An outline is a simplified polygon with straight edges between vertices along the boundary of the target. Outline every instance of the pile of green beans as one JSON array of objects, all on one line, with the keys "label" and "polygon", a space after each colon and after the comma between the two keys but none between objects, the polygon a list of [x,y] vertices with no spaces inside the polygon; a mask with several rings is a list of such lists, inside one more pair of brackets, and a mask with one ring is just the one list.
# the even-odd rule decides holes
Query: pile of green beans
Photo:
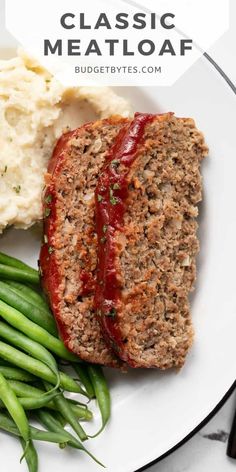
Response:
[{"label": "pile of green beans", "polygon": [[[28,466],[29,472],[38,472],[38,456],[34,441],[48,441],[56,444],[62,449],[72,447],[86,453],[100,465],[102,465],[84,446],[82,442],[99,434],[105,426],[110,417],[110,396],[107,384],[101,367],[84,363],[76,356],[68,351],[59,337],[56,324],[49,307],[40,289],[40,279],[37,271],[21,261],[13,257],[0,252],[0,429],[18,438],[23,448],[23,456]],[[101,415],[101,427],[97,433],[89,436],[81,425],[80,421],[90,421],[93,417],[92,412],[88,409],[87,402],[96,399]],[[81,397],[72,399],[65,395],[66,391],[81,395],[87,399],[85,403],[81,402]],[[66,371],[61,370],[64,363],[74,370],[76,379]],[[37,420],[45,429],[38,429],[31,425],[31,419]],[[73,429],[73,434],[64,429],[67,424]]]}]

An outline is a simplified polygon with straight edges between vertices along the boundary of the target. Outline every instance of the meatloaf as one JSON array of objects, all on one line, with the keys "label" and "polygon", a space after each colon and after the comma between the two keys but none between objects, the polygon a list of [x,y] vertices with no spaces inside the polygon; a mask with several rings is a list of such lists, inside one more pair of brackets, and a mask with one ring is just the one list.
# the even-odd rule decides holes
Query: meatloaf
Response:
[{"label": "meatloaf", "polygon": [[120,130],[129,121],[118,116],[90,123],[74,131],[66,133],[58,142],[49,165],[43,202],[44,210],[44,242],[41,249],[40,260],[40,265],[42,284],[49,297],[51,307],[57,321],[60,333],[68,349],[77,354],[82,359],[90,362],[113,366],[118,366],[119,362],[111,350],[106,344],[101,333],[101,328],[95,316],[93,307],[95,274],[97,262],[97,238],[94,226],[94,193],[98,177],[104,162],[107,151],[112,144]]},{"label": "meatloaf", "polygon": [[171,113],[160,115],[136,114],[134,120],[121,130],[99,178],[96,191],[97,232],[99,245],[98,260],[98,275],[95,300],[98,318],[107,340],[120,358],[133,367],[158,367],[162,369],[182,366],[193,339],[193,329],[190,314],[188,296],[193,287],[195,279],[195,259],[199,245],[196,235],[197,227],[196,217],[198,213],[197,204],[201,199],[201,187],[200,164],[207,151],[203,136],[196,128],[193,119],[177,118]]}]

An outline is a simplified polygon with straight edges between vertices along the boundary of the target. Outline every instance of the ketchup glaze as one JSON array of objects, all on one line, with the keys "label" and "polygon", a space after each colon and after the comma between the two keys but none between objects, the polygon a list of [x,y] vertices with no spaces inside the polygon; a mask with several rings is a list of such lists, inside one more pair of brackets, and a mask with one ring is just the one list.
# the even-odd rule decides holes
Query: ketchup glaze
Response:
[{"label": "ketchup glaze", "polygon": [[[116,249],[115,246],[115,233],[117,230],[122,231],[124,216],[128,194],[128,176],[130,168],[137,156],[138,145],[142,143],[146,124],[153,121],[156,115],[148,114],[136,113],[131,123],[124,126],[119,133],[110,151],[98,181],[95,193],[96,215],[96,228],[98,240],[98,255],[97,278],[94,303],[97,316],[105,332],[104,335],[114,349],[120,352],[124,342],[118,329],[116,321],[119,309],[119,302],[121,298],[121,290],[117,272],[115,268]],[[128,360],[122,355],[123,360]]]}]

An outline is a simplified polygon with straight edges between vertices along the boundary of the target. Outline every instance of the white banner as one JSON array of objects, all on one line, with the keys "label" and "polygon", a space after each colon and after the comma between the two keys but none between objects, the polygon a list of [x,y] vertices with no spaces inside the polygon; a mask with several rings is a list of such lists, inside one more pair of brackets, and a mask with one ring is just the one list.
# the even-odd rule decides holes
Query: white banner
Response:
[{"label": "white banner", "polygon": [[159,85],[165,86],[173,84],[228,28],[229,14],[228,0],[144,0],[137,1],[129,0],[88,0],[81,2],[77,0],[41,0],[37,2],[30,0],[6,0],[6,27],[28,53],[36,57],[66,85],[130,85],[134,86]]}]

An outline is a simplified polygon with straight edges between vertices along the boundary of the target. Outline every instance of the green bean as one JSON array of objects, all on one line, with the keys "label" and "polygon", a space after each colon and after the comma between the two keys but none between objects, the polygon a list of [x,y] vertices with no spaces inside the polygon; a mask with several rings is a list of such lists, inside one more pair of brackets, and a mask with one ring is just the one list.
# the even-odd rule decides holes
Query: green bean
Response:
[{"label": "green bean", "polygon": [[48,311],[49,314],[51,314],[49,307],[47,303],[44,299],[42,295],[27,285],[17,282],[10,280],[4,280],[5,283],[10,286],[12,290],[13,290],[19,295],[20,295],[26,300],[30,302],[36,306]]},{"label": "green bean", "polygon": [[0,372],[0,397],[6,408],[16,424],[23,438],[26,442],[28,444],[30,436],[29,424],[23,408],[15,394],[2,374]]},{"label": "green bean", "polygon": [[31,439],[30,442],[29,440],[28,447],[26,447],[26,444],[23,438],[20,437],[19,439],[21,443],[24,453],[24,457],[26,461],[28,468],[29,472],[37,472],[38,470],[38,457],[37,452]]},{"label": "green bean", "polygon": [[89,377],[88,370],[86,365],[73,364],[73,367],[77,374],[78,374],[79,378],[84,386],[89,398],[91,398],[91,399],[95,397],[95,392],[92,384]]},{"label": "green bean", "polygon": [[[43,396],[35,398],[25,397],[19,397],[18,399],[24,410],[33,410],[38,409],[44,407],[48,405],[50,401],[51,401],[60,393],[53,391],[55,392],[48,393],[43,395]],[[4,406],[3,405],[1,399],[0,400],[0,407]]]},{"label": "green bean", "polygon": [[35,415],[39,422],[50,431],[55,433],[64,434],[67,436],[68,445],[77,449],[83,450],[84,448],[81,442],[76,439],[72,434],[65,430],[64,429],[51,413],[46,410],[42,409],[35,411]]},{"label": "green bean", "polygon": [[[53,410],[53,415],[59,413],[61,414],[59,407],[58,407],[51,401],[40,406],[35,402],[36,403],[31,402],[31,403],[26,401],[26,398],[22,397],[19,397],[19,400],[25,410],[32,409],[36,409],[40,408],[44,406],[48,408],[46,409]],[[77,420],[84,421],[90,421],[93,417],[92,413],[91,411],[81,407],[73,405],[72,408],[73,413]],[[66,424],[67,422],[66,418],[65,418],[61,415],[64,419],[64,423]],[[31,406],[31,405],[35,405],[36,406]]]},{"label": "green bean", "polygon": [[[30,438],[34,440],[45,441],[55,443],[59,443],[68,442],[68,438],[66,432],[64,435],[64,431],[59,433],[60,432],[54,432],[44,431],[34,427],[30,425],[29,427],[30,431]],[[5,414],[1,412],[0,413],[0,429],[2,429],[14,435],[18,436],[22,435],[21,434],[13,421]]]},{"label": "green bean", "polygon": [[[39,400],[39,406],[33,407],[32,408],[32,409],[39,408],[46,405],[47,403],[47,408],[50,403],[53,404],[51,401],[59,392],[52,392],[52,397],[50,392],[47,393],[43,390],[31,385],[29,385],[19,381],[10,381],[9,379],[9,384],[17,396],[18,397],[20,397],[20,401],[25,409],[31,409],[30,405],[30,401],[29,403],[29,407],[26,399],[29,398],[31,402],[31,400]],[[45,400],[45,405],[40,405],[42,399],[43,403]]]},{"label": "green bean", "polygon": [[1,264],[0,265],[0,274],[1,278],[6,279],[35,284],[39,284],[39,274],[35,270],[34,273],[31,269],[31,271],[25,269],[21,269]]},{"label": "green bean", "polygon": [[41,397],[44,393],[45,395],[45,390],[39,389],[39,388],[32,385],[27,384],[23,382],[11,380],[9,380],[9,384],[15,393],[18,397],[29,397],[36,398]]},{"label": "green bean", "polygon": [[[64,397],[62,393],[55,398],[54,397],[53,402],[62,415],[67,421],[71,426],[77,434],[79,438],[83,441],[89,438],[81,426],[78,422],[76,417],[75,416],[70,404],[66,398]],[[50,391],[51,387],[51,385],[46,382],[44,382],[45,387],[47,391]]]},{"label": "green bean", "polygon": [[14,257],[8,255],[4,253],[0,252],[0,264],[2,264],[24,270],[31,271],[34,273],[36,272],[36,273],[38,272],[27,264]]},{"label": "green bean", "polygon": [[58,356],[62,358],[70,361],[79,362],[79,358],[69,352],[61,341],[50,334],[43,328],[32,322],[16,309],[9,306],[7,304],[0,300],[0,316],[11,325],[26,335],[33,340],[40,343],[42,345],[47,348]]},{"label": "green bean", "polygon": [[82,407],[78,405],[74,405],[72,404],[70,405],[73,412],[73,413],[78,420],[84,421],[88,421],[92,420],[93,417],[93,413],[87,408]]},{"label": "green bean", "polygon": [[[51,383],[56,385],[56,377],[48,367],[44,363],[25,354],[11,346],[1,341],[0,342],[0,358],[10,362],[16,366],[21,368],[23,367],[26,371],[31,373],[38,377]],[[84,392],[79,385],[73,379],[63,372],[59,371],[60,377],[60,386],[64,389],[71,392],[80,393],[84,394]]]},{"label": "green bean", "polygon": [[102,419],[102,426],[98,433],[89,437],[94,437],[98,435],[104,428],[110,417],[111,411],[111,406],[110,395],[105,377],[104,376],[102,368],[99,366],[88,365],[88,371],[96,396]]},{"label": "green bean", "polygon": [[5,378],[9,380],[13,380],[25,382],[31,382],[36,380],[36,377],[29,373],[21,369],[15,367],[5,366],[0,365],[0,371],[4,376]]},{"label": "green bean", "polygon": [[63,429],[59,422],[48,412],[46,410],[40,409],[41,410],[37,410],[37,412],[36,416],[39,422],[45,426],[49,431],[61,433],[62,432],[66,433],[68,440],[68,445],[74,448],[82,450],[90,456],[96,462],[103,467],[105,466],[99,461],[86,449],[85,448],[81,442],[76,439],[73,435]]},{"label": "green bean", "polygon": [[[71,408],[74,414],[74,416],[78,419],[76,420],[85,421],[91,421],[93,417],[93,416],[92,412],[84,407],[73,405],[71,405]],[[47,408],[50,410],[54,410],[54,413],[59,412],[58,408],[53,402],[49,402],[51,403],[48,403]],[[65,423],[66,425],[67,421],[65,418]]]},{"label": "green bean", "polygon": [[[40,397],[44,394],[45,396],[45,390],[35,386],[27,384],[21,381],[9,380],[9,384],[18,397],[31,397],[36,398]],[[91,419],[92,417],[92,413],[88,408],[86,404],[81,403],[67,397],[67,401],[71,404],[71,406],[74,412],[77,412],[78,417],[85,414],[86,419]],[[55,405],[51,402],[50,403],[50,408],[56,409]]]},{"label": "green bean", "polygon": [[6,283],[0,281],[0,299],[23,314],[28,318],[46,330],[53,335],[57,336],[57,330],[56,325],[54,319],[51,314],[44,310],[37,307],[30,302],[25,300],[22,296],[14,292],[14,288],[9,287]]},{"label": "green bean", "polygon": [[31,426],[30,429],[32,439],[41,441],[45,441],[59,444],[68,442],[68,439],[66,434],[49,432],[50,431],[43,431],[38,429]]},{"label": "green bean", "polygon": [[[63,416],[62,416],[60,412],[55,410],[53,413],[53,415],[56,420],[57,421],[61,424],[60,425],[64,428],[67,423],[67,422]],[[47,407],[48,409],[48,406]]]},{"label": "green bean", "polygon": [[82,406],[88,408],[87,406],[88,405],[84,403],[77,400],[71,398],[67,398],[68,401],[73,405]]},{"label": "green bean", "polygon": [[55,375],[57,379],[56,385],[54,386],[55,390],[60,384],[60,379],[58,370],[57,365],[55,360],[49,351],[38,343],[32,340],[26,336],[5,323],[0,321],[0,337],[5,339],[11,344],[21,349],[35,358],[39,360],[49,367]]},{"label": "green bean", "polygon": [[[9,384],[15,393],[19,397],[27,397],[38,398],[45,394],[45,390],[43,390],[37,387],[26,384],[22,382],[12,380],[14,381],[9,381]],[[77,402],[71,403],[71,399],[67,399],[71,404],[71,407],[76,418],[79,419],[88,421],[92,419],[93,416],[91,411],[87,409],[87,405],[83,406],[77,404]],[[52,401],[47,404],[47,408],[52,409],[57,411],[57,408]]]},{"label": "green bean", "polygon": [[6,361],[0,358],[0,365],[3,366],[10,366],[8,367],[12,366],[12,363]]}]

